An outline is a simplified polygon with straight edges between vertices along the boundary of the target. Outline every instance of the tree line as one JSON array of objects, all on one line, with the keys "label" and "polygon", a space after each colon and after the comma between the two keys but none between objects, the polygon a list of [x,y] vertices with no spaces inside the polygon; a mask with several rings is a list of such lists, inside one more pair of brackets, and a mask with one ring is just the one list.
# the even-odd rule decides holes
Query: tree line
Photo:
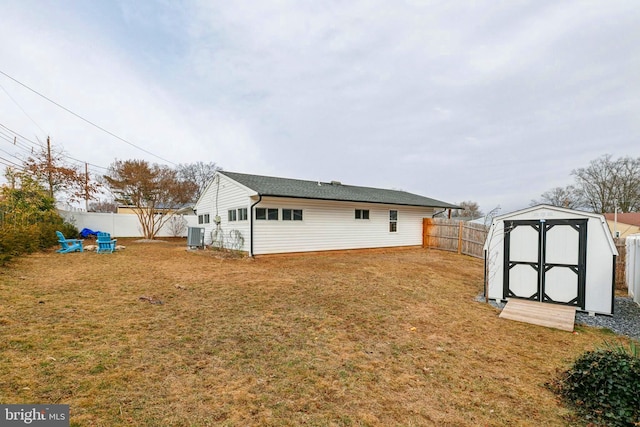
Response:
[{"label": "tree line", "polygon": [[575,169],[571,172],[573,183],[564,187],[555,187],[541,194],[539,199],[531,201],[531,205],[544,204],[599,213],[620,212],[637,212],[640,208],[640,159],[627,156],[614,159],[609,153],[591,161],[588,166]]}]

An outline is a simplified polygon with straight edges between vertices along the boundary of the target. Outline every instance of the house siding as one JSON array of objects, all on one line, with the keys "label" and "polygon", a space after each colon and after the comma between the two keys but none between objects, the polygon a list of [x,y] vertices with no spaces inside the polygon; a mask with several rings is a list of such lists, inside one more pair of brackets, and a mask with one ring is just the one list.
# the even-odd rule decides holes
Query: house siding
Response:
[{"label": "house siding", "polygon": [[[379,204],[299,199],[272,197],[264,197],[256,207],[263,208],[278,208],[279,220],[254,220],[254,255],[266,254],[314,251],[389,247],[422,245],[422,218],[433,216],[434,208],[414,207]],[[303,221],[282,221],[282,208],[289,209],[303,209]],[[389,232],[389,210],[398,210],[397,232]],[[355,209],[369,209],[370,216],[368,220],[355,219]]]},{"label": "house siding", "polygon": [[242,221],[228,221],[228,210],[233,209],[246,208],[249,213],[250,205],[250,192],[245,188],[234,181],[223,175],[218,174],[214,179],[207,189],[204,195],[198,202],[196,206],[197,215],[210,214],[210,224],[200,224],[197,226],[205,228],[205,245],[211,245],[213,240],[212,235],[216,227],[214,220],[217,214],[221,220],[219,228],[225,240],[229,240],[229,233],[233,230],[238,230],[244,238],[244,245],[238,250],[248,251],[250,243],[250,223],[249,219]]}]

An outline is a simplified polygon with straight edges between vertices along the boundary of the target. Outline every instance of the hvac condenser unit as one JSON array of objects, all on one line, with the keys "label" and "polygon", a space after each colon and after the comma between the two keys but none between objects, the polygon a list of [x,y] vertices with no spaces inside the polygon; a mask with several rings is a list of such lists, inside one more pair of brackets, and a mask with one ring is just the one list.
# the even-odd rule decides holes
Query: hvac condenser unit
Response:
[{"label": "hvac condenser unit", "polygon": [[198,227],[188,227],[187,244],[189,248],[204,248],[204,241],[205,229]]}]

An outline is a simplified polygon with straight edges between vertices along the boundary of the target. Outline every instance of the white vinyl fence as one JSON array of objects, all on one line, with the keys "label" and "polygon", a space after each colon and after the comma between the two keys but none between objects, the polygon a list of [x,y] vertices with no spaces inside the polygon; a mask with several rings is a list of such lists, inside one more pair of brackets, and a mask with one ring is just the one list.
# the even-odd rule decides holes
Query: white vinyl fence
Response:
[{"label": "white vinyl fence", "polygon": [[634,234],[626,237],[626,258],[625,273],[629,296],[633,298],[636,303],[640,304],[640,234]]},{"label": "white vinyl fence", "polygon": [[[74,225],[80,232],[84,227],[95,231],[108,232],[114,237],[143,237],[139,221],[135,214],[98,213],[72,210],[57,210],[60,214],[67,221]],[[179,237],[187,237],[187,227],[193,227],[198,226],[198,220],[196,215],[176,215],[177,218],[182,218],[186,221],[186,225]],[[157,237],[174,237],[174,233],[170,226],[171,219],[165,224],[157,235]]]}]

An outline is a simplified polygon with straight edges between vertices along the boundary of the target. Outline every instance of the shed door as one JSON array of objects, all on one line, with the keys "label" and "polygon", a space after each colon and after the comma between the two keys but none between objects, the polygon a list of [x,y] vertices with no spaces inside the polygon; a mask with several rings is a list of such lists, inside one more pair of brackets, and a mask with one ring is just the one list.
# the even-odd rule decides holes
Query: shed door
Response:
[{"label": "shed door", "polygon": [[517,220],[504,222],[504,278],[503,299],[513,297],[576,306],[584,310],[585,292],[587,219],[562,220],[558,219],[543,219],[539,220]]}]

